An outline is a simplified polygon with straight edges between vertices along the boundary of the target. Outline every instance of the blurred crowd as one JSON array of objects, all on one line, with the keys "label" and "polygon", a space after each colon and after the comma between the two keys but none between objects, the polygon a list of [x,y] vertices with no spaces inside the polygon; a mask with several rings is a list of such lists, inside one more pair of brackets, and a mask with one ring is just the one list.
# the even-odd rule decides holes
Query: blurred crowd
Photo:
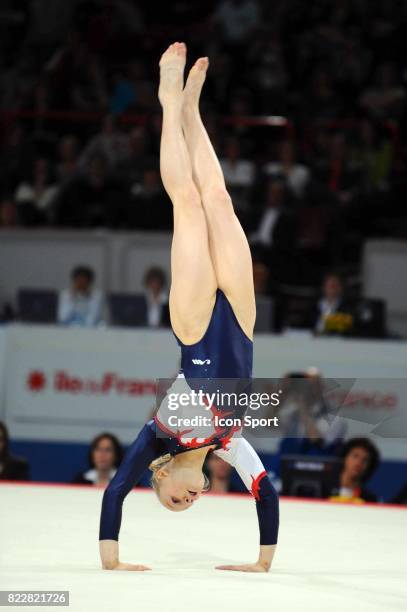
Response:
[{"label": "blurred crowd", "polygon": [[[400,0],[288,0],[225,0],[200,3],[176,1],[167,6],[124,0],[25,0],[5,0],[0,17],[1,77],[0,226],[134,229],[139,230],[170,230],[172,222],[171,207],[160,180],[158,159],[160,111],[156,97],[159,55],[171,40],[186,40],[191,58],[207,54],[211,61],[202,107],[208,131],[219,155],[236,210],[249,237],[256,260],[272,272],[269,283],[318,284],[325,270],[335,267],[351,273],[357,268],[365,239],[374,236],[407,236],[404,200],[407,194],[406,159],[403,141],[406,125],[406,48],[407,4]],[[288,118],[274,125],[245,121],[240,118],[273,115]]]}]

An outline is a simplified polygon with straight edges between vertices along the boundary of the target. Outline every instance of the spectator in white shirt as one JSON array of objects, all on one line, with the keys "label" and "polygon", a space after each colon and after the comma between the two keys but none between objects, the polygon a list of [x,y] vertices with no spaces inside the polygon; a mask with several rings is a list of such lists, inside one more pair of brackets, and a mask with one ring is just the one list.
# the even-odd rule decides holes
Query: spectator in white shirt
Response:
[{"label": "spectator in white shirt", "polygon": [[102,294],[99,290],[93,288],[94,278],[94,272],[89,267],[83,266],[79,266],[74,268],[71,274],[71,287],[62,291],[59,296],[58,313],[58,322],[64,325],[74,326],[93,327],[97,326],[102,320],[103,299]]},{"label": "spectator in white shirt", "polygon": [[33,225],[44,224],[50,220],[51,210],[51,206],[57,195],[59,187],[55,181],[50,162],[44,158],[38,158],[33,161],[30,175],[27,179],[22,181],[17,187],[14,198],[19,210],[23,223],[27,225]]},{"label": "spectator in white shirt", "polygon": [[249,190],[253,185],[255,178],[255,165],[252,161],[241,158],[241,147],[238,139],[232,137],[228,139],[224,148],[224,155],[220,161],[226,184],[230,192],[235,205],[235,209],[243,211],[247,211]]},{"label": "spectator in white shirt", "polygon": [[255,166],[253,162],[241,158],[241,149],[239,141],[237,138],[229,138],[224,149],[224,156],[221,160],[221,164],[225,179],[227,185],[231,187],[249,187],[253,184],[255,176]]},{"label": "spectator in white shirt", "polygon": [[276,162],[272,162],[265,165],[264,169],[266,173],[271,176],[281,176],[285,178],[287,186],[297,198],[302,198],[310,178],[310,171],[306,166],[296,163],[295,158],[295,151],[293,142],[289,140],[284,140],[279,147],[279,160]]},{"label": "spectator in white shirt", "polygon": [[167,326],[169,322],[168,299],[168,295],[166,289],[167,281],[165,273],[160,267],[151,267],[146,272],[144,278],[144,284],[146,292],[147,312],[147,323],[149,327],[154,327]]}]

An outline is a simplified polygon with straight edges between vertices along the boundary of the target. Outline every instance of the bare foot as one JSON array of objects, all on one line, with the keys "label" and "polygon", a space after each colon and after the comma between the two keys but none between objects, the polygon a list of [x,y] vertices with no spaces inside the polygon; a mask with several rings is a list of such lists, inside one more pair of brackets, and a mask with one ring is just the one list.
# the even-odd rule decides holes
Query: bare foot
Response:
[{"label": "bare foot", "polygon": [[158,96],[162,105],[176,101],[179,97],[180,101],[183,87],[183,76],[186,60],[186,44],[176,42],[168,47],[160,59],[160,82]]},{"label": "bare foot", "polygon": [[206,76],[207,70],[209,65],[209,61],[207,57],[199,58],[191,69],[184,89],[184,107],[196,106],[198,105],[201,92]]}]

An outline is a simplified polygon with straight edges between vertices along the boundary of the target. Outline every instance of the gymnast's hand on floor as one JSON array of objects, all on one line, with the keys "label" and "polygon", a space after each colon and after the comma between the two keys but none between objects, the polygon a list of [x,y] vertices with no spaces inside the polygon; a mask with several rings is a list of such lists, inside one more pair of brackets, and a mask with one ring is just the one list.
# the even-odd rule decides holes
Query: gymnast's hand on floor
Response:
[{"label": "gymnast's hand on floor", "polygon": [[270,569],[261,564],[262,563],[257,562],[252,564],[234,565],[226,565],[218,566],[215,568],[221,570],[236,571],[244,572],[261,573],[267,573]]},{"label": "gymnast's hand on floor", "polygon": [[152,569],[148,567],[143,565],[139,565],[127,563],[118,562],[116,566],[115,567],[105,568],[104,569],[116,570],[129,571],[145,571],[150,570]]},{"label": "gymnast's hand on floor", "polygon": [[225,565],[217,566],[216,569],[234,571],[258,573],[267,573],[269,570],[275,553],[276,545],[261,545],[260,550],[259,557],[256,563],[251,564],[233,565]]},{"label": "gymnast's hand on floor", "polygon": [[143,571],[150,570],[150,568],[146,566],[127,563],[123,563],[119,561],[119,546],[117,541],[113,540],[101,540],[99,544],[100,554],[103,570],[130,571]]}]

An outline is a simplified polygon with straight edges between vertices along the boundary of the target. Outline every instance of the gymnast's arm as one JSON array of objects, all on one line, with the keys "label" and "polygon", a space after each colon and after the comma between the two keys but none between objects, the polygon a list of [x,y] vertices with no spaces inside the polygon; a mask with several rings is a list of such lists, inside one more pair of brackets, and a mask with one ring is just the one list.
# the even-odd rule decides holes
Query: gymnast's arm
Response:
[{"label": "gymnast's arm", "polygon": [[231,439],[226,448],[214,451],[214,453],[233,466],[236,470],[247,488],[255,498],[260,534],[260,550],[258,559],[256,563],[236,566],[231,565],[219,566],[218,569],[252,572],[269,572],[277,543],[279,523],[279,505],[277,493],[269,479],[262,463],[256,452],[246,439],[237,437]]},{"label": "gymnast's arm", "polygon": [[103,569],[142,570],[150,569],[144,566],[121,563],[119,559],[119,551],[118,540],[122,515],[122,507],[124,499],[129,492],[133,488],[149,465],[160,453],[160,441],[156,437],[154,421],[149,421],[140,432],[136,439],[130,446],[116,474],[104,492],[101,512],[99,537],[100,543],[100,555]]}]

